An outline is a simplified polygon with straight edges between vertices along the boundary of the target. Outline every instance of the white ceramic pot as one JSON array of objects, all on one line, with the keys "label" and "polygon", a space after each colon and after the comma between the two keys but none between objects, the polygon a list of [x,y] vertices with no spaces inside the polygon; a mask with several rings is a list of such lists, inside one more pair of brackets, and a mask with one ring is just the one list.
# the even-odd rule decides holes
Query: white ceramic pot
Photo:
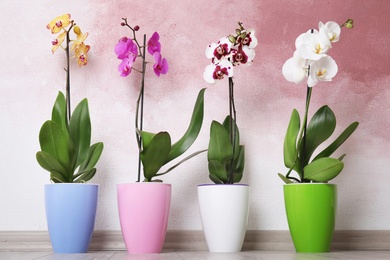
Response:
[{"label": "white ceramic pot", "polygon": [[198,185],[198,197],[200,213],[205,239],[210,252],[240,252],[244,241],[248,219],[249,211],[249,185],[237,184],[207,184],[203,185]]}]

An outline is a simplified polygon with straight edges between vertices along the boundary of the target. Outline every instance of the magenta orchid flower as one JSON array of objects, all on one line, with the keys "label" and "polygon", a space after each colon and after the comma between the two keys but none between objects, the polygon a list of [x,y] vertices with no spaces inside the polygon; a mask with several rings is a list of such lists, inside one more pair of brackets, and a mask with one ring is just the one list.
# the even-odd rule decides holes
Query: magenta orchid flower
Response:
[{"label": "magenta orchid flower", "polygon": [[[118,71],[120,72],[120,76],[125,77],[131,73],[133,69],[133,65],[138,57],[141,57],[142,61],[142,67],[135,70],[145,74],[145,65],[148,63],[142,54],[146,47],[144,41],[144,46],[140,46],[135,36],[135,32],[139,30],[139,26],[136,26],[133,28],[128,25],[126,20],[124,18],[125,22],[121,26],[128,26],[133,32],[134,38],[122,37],[119,41],[115,46],[114,50],[116,55],[119,60],[122,60],[118,67]],[[147,43],[147,47],[148,53],[152,55],[155,61],[153,68],[155,73],[158,77],[162,74],[166,74],[169,68],[167,60],[163,58],[160,52],[161,50],[161,45],[159,41],[160,35],[155,31]]]},{"label": "magenta orchid flower", "polygon": [[160,74],[165,74],[167,73],[169,68],[168,63],[165,58],[162,58],[162,56],[159,52],[155,52],[153,55],[154,58],[156,63],[153,66],[155,74],[156,74],[159,78]]},{"label": "magenta orchid flower", "polygon": [[155,31],[149,40],[147,44],[148,45],[147,49],[150,55],[154,55],[156,52],[160,53],[161,51],[161,45],[159,41],[159,34],[156,32]]},{"label": "magenta orchid flower", "polygon": [[131,55],[134,62],[138,54],[138,49],[136,44],[130,38],[124,37],[122,38],[121,38],[115,47],[115,53],[117,54],[117,58],[122,60],[125,58],[130,58]]},{"label": "magenta orchid flower", "polygon": [[129,75],[131,73],[132,69],[132,65],[134,61],[132,58],[124,58],[121,63],[120,63],[118,67],[118,71],[120,72],[120,76],[125,77]]}]

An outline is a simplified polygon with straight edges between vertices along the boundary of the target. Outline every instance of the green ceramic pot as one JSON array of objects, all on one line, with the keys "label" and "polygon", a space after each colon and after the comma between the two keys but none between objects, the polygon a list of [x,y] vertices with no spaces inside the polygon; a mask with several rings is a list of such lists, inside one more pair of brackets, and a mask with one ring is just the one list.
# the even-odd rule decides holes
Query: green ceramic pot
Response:
[{"label": "green ceramic pot", "polygon": [[298,183],[294,184],[284,184],[284,194],[286,213],[289,226],[290,232],[295,248],[297,252],[329,252],[333,236],[335,225],[335,220],[337,204],[337,186],[334,184],[320,183]]}]

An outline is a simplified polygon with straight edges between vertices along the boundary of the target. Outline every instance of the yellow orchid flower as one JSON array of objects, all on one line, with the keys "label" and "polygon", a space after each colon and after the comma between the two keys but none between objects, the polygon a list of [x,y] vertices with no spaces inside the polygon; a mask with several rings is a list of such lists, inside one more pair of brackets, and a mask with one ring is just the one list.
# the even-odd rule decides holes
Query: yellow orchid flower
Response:
[{"label": "yellow orchid flower", "polygon": [[89,45],[85,45],[82,41],[81,45],[80,43],[75,50],[75,55],[77,58],[78,66],[80,67],[86,65],[87,65],[88,60],[87,55],[88,51],[89,51],[90,47]]},{"label": "yellow orchid flower", "polygon": [[61,29],[65,29],[71,22],[71,15],[69,14],[65,14],[60,16],[59,16],[52,20],[46,27],[51,30],[52,33],[55,34],[61,31]]},{"label": "yellow orchid flower", "polygon": [[53,41],[52,42],[53,47],[52,48],[52,53],[54,53],[61,45],[65,39],[67,32],[65,31],[62,33]]},{"label": "yellow orchid flower", "polygon": [[[87,33],[83,34],[79,28],[77,25],[77,27],[75,26],[75,30],[74,30],[76,34],[77,35],[77,39],[76,40],[72,40],[73,43],[71,47],[71,51],[72,51],[77,48],[77,47],[83,43],[88,36],[89,34]],[[77,31],[77,34],[76,32]],[[76,29],[77,28],[77,30]]]}]

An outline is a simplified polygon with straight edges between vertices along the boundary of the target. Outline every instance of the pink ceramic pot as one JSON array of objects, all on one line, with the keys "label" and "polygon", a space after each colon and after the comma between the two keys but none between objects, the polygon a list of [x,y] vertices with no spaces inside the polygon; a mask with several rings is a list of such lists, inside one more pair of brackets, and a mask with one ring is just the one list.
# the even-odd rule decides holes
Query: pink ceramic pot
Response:
[{"label": "pink ceramic pot", "polygon": [[165,238],[167,227],[170,207],[171,195],[171,184],[159,183],[141,183],[117,184],[117,194],[120,223],[123,237],[128,253],[132,254],[155,253],[160,253],[162,249]]}]

